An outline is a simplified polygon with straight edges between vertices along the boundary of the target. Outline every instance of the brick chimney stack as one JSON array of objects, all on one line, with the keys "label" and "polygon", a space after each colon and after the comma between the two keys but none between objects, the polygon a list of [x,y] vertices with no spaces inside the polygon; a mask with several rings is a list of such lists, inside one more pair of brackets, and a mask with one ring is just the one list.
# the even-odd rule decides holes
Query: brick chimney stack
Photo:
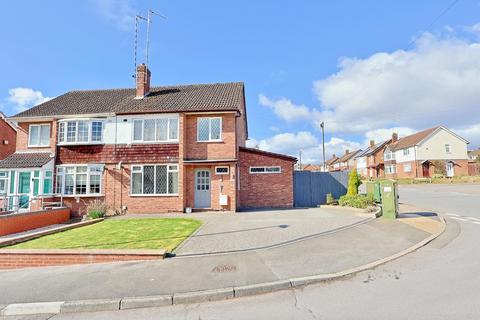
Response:
[{"label": "brick chimney stack", "polygon": [[398,134],[396,133],[392,133],[392,140],[391,138],[392,142],[393,143],[398,141]]},{"label": "brick chimney stack", "polygon": [[375,141],[374,140],[370,140],[370,147],[373,147],[375,145]]},{"label": "brick chimney stack", "polygon": [[149,94],[150,92],[150,81],[151,73],[148,69],[144,63],[141,64],[137,66],[136,85],[136,98],[143,98]]},{"label": "brick chimney stack", "polygon": [[347,155],[349,153],[349,149],[346,149],[345,151],[345,155]]},{"label": "brick chimney stack", "polygon": [[332,154],[332,158],[336,158],[336,155],[334,154]]}]

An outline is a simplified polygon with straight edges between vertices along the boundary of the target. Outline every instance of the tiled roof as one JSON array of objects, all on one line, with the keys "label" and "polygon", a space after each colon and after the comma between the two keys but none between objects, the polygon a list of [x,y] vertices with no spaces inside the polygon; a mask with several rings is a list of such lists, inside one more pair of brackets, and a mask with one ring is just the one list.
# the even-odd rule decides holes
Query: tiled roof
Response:
[{"label": "tiled roof", "polygon": [[243,147],[239,147],[240,151],[255,153],[259,154],[276,158],[280,158],[282,159],[291,161],[296,162],[298,158],[282,154],[265,151],[259,149]]},{"label": "tiled roof", "polygon": [[350,152],[346,154],[345,154],[336,161],[340,162],[344,162],[348,161],[353,158],[356,154],[360,153],[362,150],[358,149],[360,150],[357,150]]},{"label": "tiled roof", "polygon": [[130,113],[169,112],[223,111],[231,111],[242,110],[244,86],[242,82],[229,83],[201,84],[156,87],[152,87],[149,95],[141,99],[135,99],[135,88],[123,89],[72,91],[57,97],[18,114],[12,118],[53,116],[66,115],[81,115],[103,113],[125,114]]},{"label": "tiled roof", "polygon": [[9,156],[0,162],[0,168],[6,169],[7,168],[34,168],[42,166],[51,160],[53,156],[50,152],[31,152],[27,153],[15,153]]},{"label": "tiled roof", "polygon": [[326,161],[326,165],[331,165],[338,161],[339,158],[337,157],[332,157],[332,158]]},{"label": "tiled roof", "polygon": [[399,150],[416,145],[428,136],[439,128],[441,128],[438,126],[436,127],[430,128],[416,133],[405,137],[390,145],[389,148],[391,151]]}]

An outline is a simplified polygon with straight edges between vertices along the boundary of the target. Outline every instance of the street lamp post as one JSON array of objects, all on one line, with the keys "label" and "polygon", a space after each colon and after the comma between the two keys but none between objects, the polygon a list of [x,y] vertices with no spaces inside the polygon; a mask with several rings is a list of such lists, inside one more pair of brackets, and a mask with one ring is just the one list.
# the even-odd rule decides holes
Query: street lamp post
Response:
[{"label": "street lamp post", "polygon": [[325,124],[323,120],[320,125],[320,126],[322,129],[322,144],[323,162],[323,170],[324,172],[326,171],[326,167],[325,150],[325,139],[324,130]]}]

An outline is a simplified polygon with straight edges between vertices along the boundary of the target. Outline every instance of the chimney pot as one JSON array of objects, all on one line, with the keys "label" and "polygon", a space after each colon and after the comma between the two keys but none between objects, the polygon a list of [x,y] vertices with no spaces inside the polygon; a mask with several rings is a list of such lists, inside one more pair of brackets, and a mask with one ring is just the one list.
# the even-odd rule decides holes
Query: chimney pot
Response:
[{"label": "chimney pot", "polygon": [[392,133],[392,142],[394,142],[398,141],[398,134],[396,133]]},{"label": "chimney pot", "polygon": [[345,154],[348,154],[349,153],[349,149],[346,149],[345,152]]},{"label": "chimney pot", "polygon": [[375,144],[374,140],[370,140],[370,147],[373,147]]},{"label": "chimney pot", "polygon": [[137,66],[136,83],[136,98],[143,98],[149,94],[150,92],[150,81],[151,73],[150,71],[146,66],[144,63],[141,64]]}]

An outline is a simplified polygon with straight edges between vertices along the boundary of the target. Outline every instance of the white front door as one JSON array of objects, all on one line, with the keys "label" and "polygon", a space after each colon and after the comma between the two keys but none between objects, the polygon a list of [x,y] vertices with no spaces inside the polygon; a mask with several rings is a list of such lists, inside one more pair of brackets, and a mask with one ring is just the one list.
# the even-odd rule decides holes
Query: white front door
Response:
[{"label": "white front door", "polygon": [[195,172],[195,208],[211,208],[211,196],[210,171],[207,169],[197,169]]},{"label": "white front door", "polygon": [[450,161],[446,163],[446,169],[447,177],[453,177],[454,175],[454,163]]}]

